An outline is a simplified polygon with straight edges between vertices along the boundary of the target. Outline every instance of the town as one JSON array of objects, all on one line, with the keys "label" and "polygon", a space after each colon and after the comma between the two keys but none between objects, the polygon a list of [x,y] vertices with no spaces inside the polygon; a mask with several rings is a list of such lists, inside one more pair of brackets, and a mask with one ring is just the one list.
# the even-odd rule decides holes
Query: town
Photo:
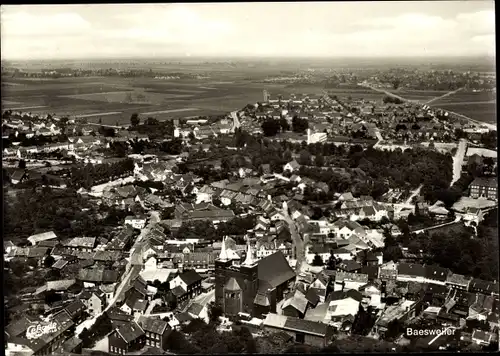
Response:
[{"label": "town", "polygon": [[[359,99],[326,91],[321,95],[296,92],[292,96],[264,90],[262,100],[226,114],[161,121],[152,116],[131,115],[129,124],[113,125],[89,122],[82,118],[8,110],[2,112],[4,210],[5,342],[7,355],[89,354],[99,351],[114,355],[133,354],[329,352],[361,352],[498,350],[499,318],[496,128],[420,101],[404,99],[388,91],[382,100]],[[368,78],[359,85],[385,91],[383,85]],[[436,75],[419,75],[418,80],[433,85]],[[400,75],[402,85],[414,77]],[[445,88],[454,91],[464,85],[460,80],[456,87]],[[390,83],[396,75],[380,80]]]}]

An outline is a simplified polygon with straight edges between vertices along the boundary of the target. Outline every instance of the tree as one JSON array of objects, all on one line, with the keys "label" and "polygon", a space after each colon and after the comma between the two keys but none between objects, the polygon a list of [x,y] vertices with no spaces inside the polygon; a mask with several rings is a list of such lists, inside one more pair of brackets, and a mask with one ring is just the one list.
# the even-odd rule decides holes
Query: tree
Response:
[{"label": "tree", "polygon": [[220,322],[220,318],[223,314],[223,311],[221,307],[212,302],[212,303],[209,304],[208,308],[208,312],[209,322],[212,324],[217,324]]},{"label": "tree", "polygon": [[298,163],[302,165],[307,166],[311,165],[311,155],[307,150],[303,150],[300,152],[299,161]]},{"label": "tree", "polygon": [[137,113],[133,113],[131,116],[130,120],[132,127],[135,127],[139,125],[140,123],[139,115]]},{"label": "tree", "polygon": [[265,136],[269,137],[274,136],[280,131],[281,127],[280,122],[271,118],[267,118],[262,124],[261,127],[263,131]]},{"label": "tree", "polygon": [[51,257],[50,255],[46,257],[44,261],[44,266],[46,267],[50,267],[54,264],[55,260],[52,256]]},{"label": "tree", "polygon": [[316,254],[314,257],[313,261],[312,262],[312,266],[323,266],[324,264],[323,260],[320,255]]},{"label": "tree", "polygon": [[323,167],[325,165],[325,161],[323,156],[318,154],[318,155],[315,156],[315,162],[316,166],[321,167]]},{"label": "tree", "polygon": [[327,263],[326,269],[331,270],[336,270],[337,261],[333,253],[334,252],[331,252],[328,260]]}]

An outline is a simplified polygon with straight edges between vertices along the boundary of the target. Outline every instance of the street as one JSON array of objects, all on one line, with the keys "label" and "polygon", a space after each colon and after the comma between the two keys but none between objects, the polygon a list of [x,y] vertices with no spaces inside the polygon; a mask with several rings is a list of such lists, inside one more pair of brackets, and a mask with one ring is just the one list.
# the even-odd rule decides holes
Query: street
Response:
[{"label": "street", "polygon": [[305,257],[305,249],[304,242],[301,237],[298,231],[295,223],[290,216],[287,209],[280,208],[281,213],[282,212],[290,230],[292,240],[293,248],[295,251],[295,256],[294,256],[297,261],[295,269],[297,276],[300,274]]},{"label": "street", "polygon": [[408,198],[405,203],[406,204],[411,205],[412,203],[412,199],[419,194],[421,189],[423,185],[420,185],[417,189],[416,188]]},{"label": "street", "polygon": [[112,299],[102,313],[84,321],[76,327],[75,335],[79,335],[83,330],[85,328],[90,328],[95,322],[98,317],[115,306],[114,305],[121,300],[123,292],[128,288],[133,280],[138,277],[143,267],[142,254],[142,240],[149,232],[156,219],[151,219],[148,224],[141,232],[130,251],[130,257],[126,269],[125,275],[122,279],[117,288]]},{"label": "street", "polygon": [[458,146],[457,151],[454,157],[453,158],[453,178],[450,184],[450,187],[460,178],[461,174],[464,157],[466,153],[467,147],[467,141],[463,139],[461,139]]}]

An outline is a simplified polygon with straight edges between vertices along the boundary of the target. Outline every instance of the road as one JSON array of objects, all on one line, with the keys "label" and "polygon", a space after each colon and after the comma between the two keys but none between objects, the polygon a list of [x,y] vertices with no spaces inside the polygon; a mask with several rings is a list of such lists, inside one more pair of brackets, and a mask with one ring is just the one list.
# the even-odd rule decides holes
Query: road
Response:
[{"label": "road", "polygon": [[421,189],[423,185],[420,185],[418,188],[413,191],[413,192],[405,202],[405,204],[409,204],[408,205],[412,204],[412,201],[413,197],[417,196],[420,192]]},{"label": "road", "polygon": [[85,125],[101,126],[110,128],[119,129],[126,129],[130,126],[126,125],[120,126],[111,125],[107,125],[96,123],[92,123],[90,122]]},{"label": "road", "polygon": [[424,103],[426,105],[428,105],[435,101],[436,101],[443,98],[454,94],[464,89],[465,88],[459,88],[459,89],[452,91],[449,92],[443,95],[432,99]]},{"label": "road", "polygon": [[[486,123],[476,120],[464,115],[449,110],[445,110],[449,113],[459,118],[467,120],[475,125],[487,127],[490,130],[496,131],[497,129],[496,124],[492,124]],[[374,87],[368,84],[363,84],[360,86],[366,87],[371,89],[399,99],[405,102],[419,103],[417,100],[412,100],[404,98],[388,91],[384,89]],[[453,94],[453,92],[450,92],[436,99],[436,100],[445,96]]]},{"label": "road", "polygon": [[412,233],[419,234],[424,232],[425,231],[434,229],[449,225],[459,222],[461,220],[461,216],[457,216],[454,221],[449,222],[438,225],[437,225],[422,229],[413,231],[410,232]]},{"label": "road", "polygon": [[443,335],[446,335],[446,332],[450,329],[456,330],[456,327],[452,326],[449,326],[440,333],[427,344],[430,345],[440,337]]},{"label": "road", "polygon": [[283,208],[279,209],[282,213],[289,227],[291,235],[293,248],[292,248],[295,252],[295,256],[294,256],[297,261],[295,269],[298,279],[298,276],[302,270],[303,265],[305,258],[305,249],[304,242],[301,237],[298,231],[297,227],[295,223],[290,216],[288,210]]},{"label": "road", "polygon": [[85,327],[87,329],[93,325],[98,317],[115,306],[114,305],[122,299],[122,295],[126,289],[130,286],[131,282],[139,275],[143,267],[142,254],[142,240],[149,232],[155,219],[151,219],[147,226],[142,230],[136,241],[130,251],[130,257],[126,269],[125,275],[121,280],[112,299],[102,313],[97,315],[92,318],[86,320],[77,326],[75,330],[75,335],[79,335]]},{"label": "road", "polygon": [[461,139],[458,146],[457,151],[454,157],[453,158],[453,178],[450,184],[450,187],[460,178],[461,174],[464,157],[466,153],[467,147],[467,141],[463,139]]}]

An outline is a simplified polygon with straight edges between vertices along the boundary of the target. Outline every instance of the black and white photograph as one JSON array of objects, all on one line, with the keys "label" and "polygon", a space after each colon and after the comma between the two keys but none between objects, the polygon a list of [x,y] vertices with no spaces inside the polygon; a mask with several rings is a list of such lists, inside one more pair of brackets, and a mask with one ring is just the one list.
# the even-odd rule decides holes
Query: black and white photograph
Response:
[{"label": "black and white photograph", "polygon": [[299,354],[332,353],[474,353],[499,351],[499,286],[495,2],[479,0],[454,1],[379,1],[33,4],[0,6],[3,209],[3,247],[4,351],[6,356]]}]

